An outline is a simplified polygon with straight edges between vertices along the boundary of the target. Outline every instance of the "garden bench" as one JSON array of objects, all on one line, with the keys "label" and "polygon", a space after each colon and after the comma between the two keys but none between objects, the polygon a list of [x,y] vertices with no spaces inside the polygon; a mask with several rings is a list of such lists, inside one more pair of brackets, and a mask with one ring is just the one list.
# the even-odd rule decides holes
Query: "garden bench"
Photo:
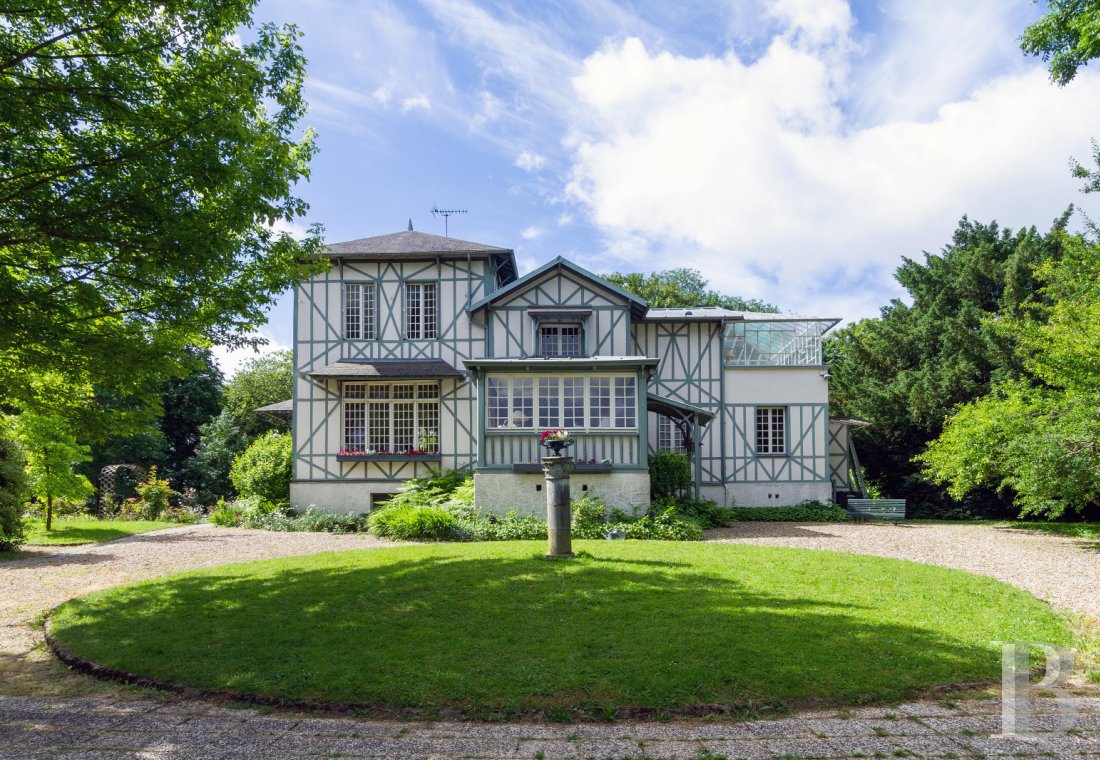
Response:
[{"label": "garden bench", "polygon": [[906,501],[902,499],[876,499],[848,498],[846,510],[849,517],[856,519],[900,520],[905,518]]}]

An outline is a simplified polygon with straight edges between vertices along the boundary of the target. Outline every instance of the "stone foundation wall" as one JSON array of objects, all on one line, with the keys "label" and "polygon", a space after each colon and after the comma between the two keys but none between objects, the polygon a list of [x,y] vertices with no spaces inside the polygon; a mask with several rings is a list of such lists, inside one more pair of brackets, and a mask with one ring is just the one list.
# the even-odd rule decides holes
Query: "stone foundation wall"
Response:
[{"label": "stone foundation wall", "polygon": [[749,483],[743,484],[733,483],[726,485],[727,505],[741,507],[760,507],[793,506],[807,500],[813,500],[826,503],[832,500],[832,487],[830,483]]},{"label": "stone foundation wall", "polygon": [[[545,478],[541,473],[522,473],[478,472],[475,476],[475,505],[486,512],[503,515],[515,507],[521,515],[533,514],[545,519],[546,507]],[[650,484],[649,473],[644,472],[574,473],[571,478],[571,499],[576,500],[590,493],[600,496],[610,507],[619,507],[630,513],[636,508],[640,514],[648,508]]]}]

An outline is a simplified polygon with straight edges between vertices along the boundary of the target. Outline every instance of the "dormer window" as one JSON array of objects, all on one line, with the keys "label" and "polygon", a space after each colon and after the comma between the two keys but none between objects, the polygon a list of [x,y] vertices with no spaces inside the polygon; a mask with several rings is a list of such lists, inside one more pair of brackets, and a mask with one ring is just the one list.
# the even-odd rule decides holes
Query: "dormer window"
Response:
[{"label": "dormer window", "polygon": [[580,324],[562,325],[544,325],[539,326],[539,355],[547,357],[574,357],[582,355],[582,329]]}]

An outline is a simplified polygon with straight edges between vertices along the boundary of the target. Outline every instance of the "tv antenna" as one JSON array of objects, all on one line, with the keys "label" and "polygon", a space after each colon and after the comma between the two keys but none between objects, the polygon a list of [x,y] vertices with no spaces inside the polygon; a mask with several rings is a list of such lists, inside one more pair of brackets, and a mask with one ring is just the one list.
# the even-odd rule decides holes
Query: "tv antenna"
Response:
[{"label": "tv antenna", "polygon": [[449,216],[457,214],[464,214],[468,211],[464,209],[441,209],[435,206],[433,206],[431,210],[433,217],[438,216],[442,216],[445,221],[445,237],[449,237]]}]

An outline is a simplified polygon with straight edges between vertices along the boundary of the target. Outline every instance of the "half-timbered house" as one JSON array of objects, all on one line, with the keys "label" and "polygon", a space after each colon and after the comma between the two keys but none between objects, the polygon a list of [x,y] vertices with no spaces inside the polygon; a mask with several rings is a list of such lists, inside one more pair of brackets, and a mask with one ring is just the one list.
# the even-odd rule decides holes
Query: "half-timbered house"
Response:
[{"label": "half-timbered house", "polygon": [[292,504],[363,513],[396,491],[404,480],[442,468],[465,468],[474,471],[476,505],[490,511],[537,512],[544,507],[540,431],[566,429],[575,437],[573,493],[595,492],[615,507],[642,508],[650,502],[649,455],[660,448],[682,451],[692,459],[695,492],[723,504],[780,505],[833,498],[835,490],[848,488],[849,450],[845,420],[830,422],[821,341],[838,319],[733,311],[710,307],[679,309],[657,308],[561,257],[519,277],[513,250],[411,231],[335,244],[326,249],[333,266],[298,287],[295,302]]}]

